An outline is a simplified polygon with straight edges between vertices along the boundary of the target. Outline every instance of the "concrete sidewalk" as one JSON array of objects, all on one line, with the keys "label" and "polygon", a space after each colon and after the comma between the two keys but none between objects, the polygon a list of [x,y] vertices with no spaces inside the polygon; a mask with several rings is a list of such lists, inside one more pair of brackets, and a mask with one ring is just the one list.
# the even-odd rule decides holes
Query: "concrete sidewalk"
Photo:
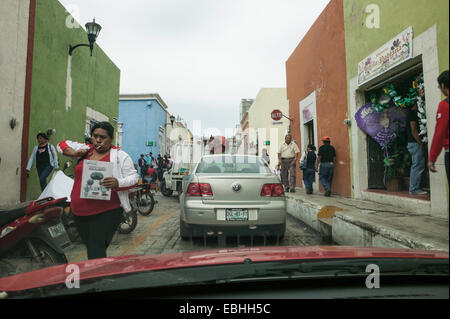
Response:
[{"label": "concrete sidewalk", "polygon": [[449,220],[409,212],[404,209],[373,202],[345,198],[337,196],[326,197],[321,194],[306,195],[303,188],[296,188],[296,193],[286,193],[288,213],[327,237],[331,237],[334,242],[341,245],[369,247],[379,247],[404,248],[449,251]]}]

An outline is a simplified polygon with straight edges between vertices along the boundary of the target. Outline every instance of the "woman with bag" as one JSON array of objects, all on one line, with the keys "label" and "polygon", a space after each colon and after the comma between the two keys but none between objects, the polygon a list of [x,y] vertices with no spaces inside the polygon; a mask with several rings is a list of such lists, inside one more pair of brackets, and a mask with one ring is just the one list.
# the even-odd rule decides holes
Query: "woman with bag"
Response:
[{"label": "woman with bag", "polygon": [[300,168],[303,172],[303,179],[306,191],[306,194],[313,194],[313,185],[315,178],[315,171],[316,173],[315,165],[317,158],[316,153],[315,155],[316,147],[310,143],[307,148],[301,159]]},{"label": "woman with bag", "polygon": [[[91,145],[67,141],[63,141],[58,144],[58,151],[67,156],[78,158],[78,162],[74,172],[74,184],[71,195],[71,209],[75,217],[76,227],[87,250],[88,259],[102,258],[106,257],[106,251],[122,219],[124,209],[127,213],[132,210],[128,197],[128,190],[133,188],[137,185],[139,177],[132,160],[127,153],[113,146],[114,128],[109,122],[101,122],[94,125],[91,131],[92,141]],[[112,167],[112,176],[101,179],[101,186],[111,191],[110,200],[81,198],[84,160],[110,162]]]}]

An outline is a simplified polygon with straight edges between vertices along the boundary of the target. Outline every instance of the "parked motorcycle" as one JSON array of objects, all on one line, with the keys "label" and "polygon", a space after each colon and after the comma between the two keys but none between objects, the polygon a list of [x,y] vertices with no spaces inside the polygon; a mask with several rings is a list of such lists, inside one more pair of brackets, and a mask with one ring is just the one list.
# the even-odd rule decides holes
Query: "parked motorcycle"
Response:
[{"label": "parked motorcycle", "polygon": [[150,215],[154,208],[156,201],[155,201],[153,192],[157,187],[156,183],[144,183],[138,186],[130,191],[130,202],[136,206],[138,211],[141,215],[146,216]]},{"label": "parked motorcycle", "polygon": [[67,259],[64,253],[72,247],[71,242],[61,221],[61,217],[62,209],[61,204],[65,202],[66,198],[55,199],[50,197],[28,203],[20,204],[10,208],[0,210],[0,258],[29,258],[32,264],[30,270],[40,269],[41,268],[59,264],[67,264]]}]

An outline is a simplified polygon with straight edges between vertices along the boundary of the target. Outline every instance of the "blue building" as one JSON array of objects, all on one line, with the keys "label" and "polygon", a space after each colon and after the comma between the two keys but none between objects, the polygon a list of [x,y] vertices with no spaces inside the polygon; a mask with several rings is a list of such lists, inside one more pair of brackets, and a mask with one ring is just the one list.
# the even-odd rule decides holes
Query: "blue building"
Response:
[{"label": "blue building", "polygon": [[141,154],[148,154],[151,152],[155,158],[160,154],[165,156],[166,132],[167,106],[158,94],[128,94],[119,96],[119,122],[121,125],[121,137],[120,145],[123,150],[129,154],[136,164]]}]

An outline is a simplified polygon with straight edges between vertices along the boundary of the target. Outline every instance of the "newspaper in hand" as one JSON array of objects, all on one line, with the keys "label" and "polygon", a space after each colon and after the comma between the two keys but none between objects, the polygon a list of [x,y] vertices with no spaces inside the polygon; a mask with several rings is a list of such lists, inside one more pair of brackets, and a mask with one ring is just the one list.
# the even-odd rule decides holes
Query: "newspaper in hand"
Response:
[{"label": "newspaper in hand", "polygon": [[108,177],[112,177],[112,163],[108,162],[100,161],[85,160],[83,163],[83,168],[81,190],[80,198],[89,199],[106,200],[110,200],[111,196],[111,189],[102,186],[103,179]]}]

